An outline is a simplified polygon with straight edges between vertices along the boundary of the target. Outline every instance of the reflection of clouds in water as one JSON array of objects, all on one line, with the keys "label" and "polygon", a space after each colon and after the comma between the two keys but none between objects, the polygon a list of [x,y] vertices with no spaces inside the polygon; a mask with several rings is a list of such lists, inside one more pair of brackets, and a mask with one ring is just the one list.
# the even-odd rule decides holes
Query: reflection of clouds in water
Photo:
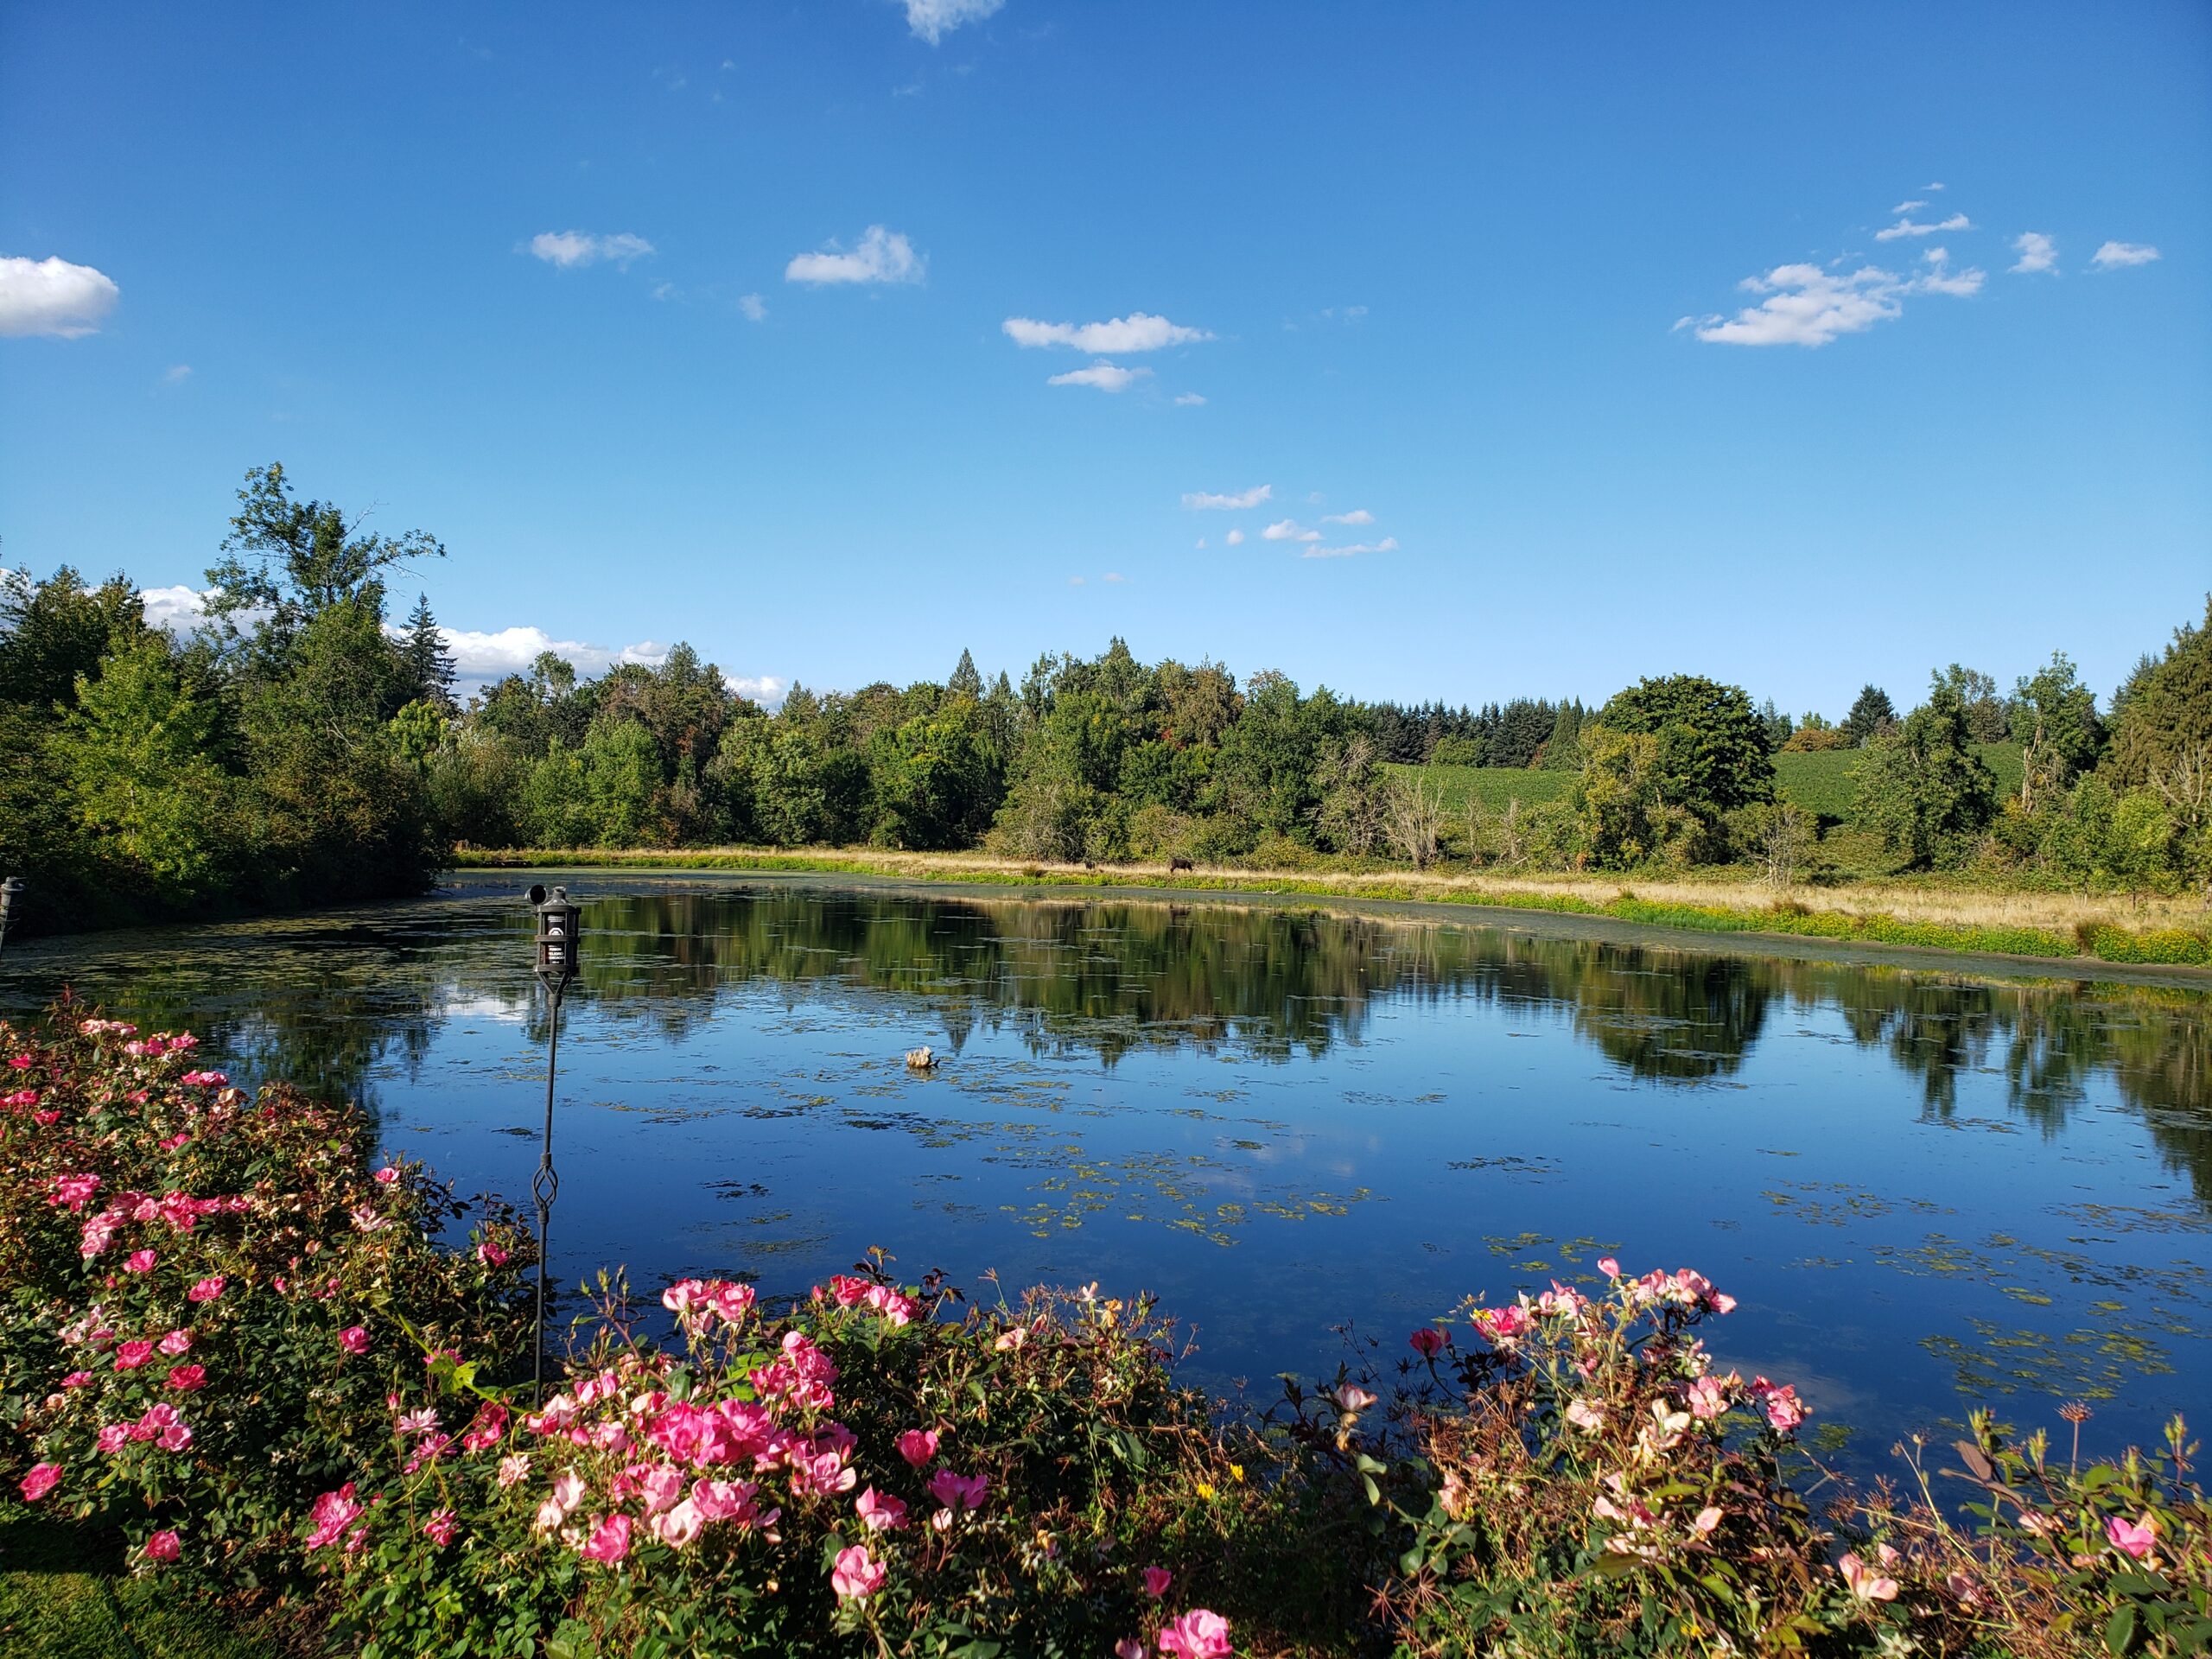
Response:
[{"label": "reflection of clouds in water", "polygon": [[492,995],[477,990],[464,990],[455,985],[442,988],[434,1004],[434,1012],[444,1018],[456,1020],[476,1019],[522,1027],[530,1020],[532,1011],[531,1003],[522,998]]}]

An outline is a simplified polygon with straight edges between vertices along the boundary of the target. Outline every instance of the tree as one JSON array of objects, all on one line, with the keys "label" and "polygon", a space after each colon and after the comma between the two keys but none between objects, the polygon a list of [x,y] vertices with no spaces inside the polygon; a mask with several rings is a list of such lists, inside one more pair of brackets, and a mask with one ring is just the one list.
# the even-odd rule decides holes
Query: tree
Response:
[{"label": "tree", "polygon": [[951,696],[981,700],[983,695],[983,683],[969,650],[963,649],[960,659],[947,683],[946,690]]},{"label": "tree", "polygon": [[385,591],[382,572],[418,559],[445,556],[437,539],[417,529],[396,538],[365,534],[334,504],[296,499],[280,462],[249,470],[229,536],[219,547],[224,557],[207,573],[213,589],[207,609],[219,617],[234,619],[242,613],[261,609],[279,640],[286,639],[311,616],[341,602],[369,602],[381,617]]},{"label": "tree", "polygon": [[1989,743],[2004,741],[2009,734],[2009,712],[2004,701],[1998,696],[1994,679],[1980,671],[1967,668],[1955,662],[1938,676],[1939,682],[1959,693],[1974,741]]},{"label": "tree", "polygon": [[1786,747],[1794,732],[1794,723],[1788,715],[1778,710],[1770,697],[1760,705],[1759,716],[1764,728],[1770,753],[1779,752]]},{"label": "tree", "polygon": [[1392,851],[1420,869],[1425,869],[1437,859],[1444,817],[1441,792],[1421,772],[1393,774],[1383,797],[1383,832]]},{"label": "tree", "polygon": [[1817,817],[1790,801],[1779,800],[1741,809],[1737,825],[1738,836],[1756,859],[1769,885],[1781,894],[1789,892],[1811,859],[1817,843]]},{"label": "tree", "polygon": [[452,690],[457,677],[455,664],[423,594],[418,594],[417,605],[410,613],[399,650],[408,666],[416,699],[429,704],[440,714],[449,718],[458,711]]},{"label": "tree", "polygon": [[2092,692],[2080,683],[2075,666],[2063,652],[2054,652],[2050,663],[2032,676],[2022,677],[2016,683],[2012,728],[2022,742],[2024,767],[2020,798],[2022,810],[2031,812],[2095,764],[2105,738]]},{"label": "tree", "polygon": [[[1702,844],[1691,855],[1717,855],[1725,842],[1721,823],[1729,812],[1772,798],[1774,774],[1764,724],[1743,690],[1694,676],[1680,675],[1644,680],[1616,696],[1596,716],[1595,724],[1617,733],[1650,737],[1654,743],[1648,760],[1639,758],[1633,769],[1639,792],[1648,789],[1650,805],[1688,814],[1702,832]],[[1631,839],[1653,848],[1656,817]],[[1592,832],[1593,847],[1614,844]],[[1609,750],[1611,764],[1619,765],[1623,752]],[[1583,738],[1586,753],[1592,753],[1588,733]]]},{"label": "tree", "polygon": [[217,711],[193,696],[178,671],[172,648],[164,635],[147,632],[104,660],[97,677],[80,676],[63,735],[72,795],[79,823],[94,837],[99,858],[162,903],[187,902],[213,885],[242,838],[229,799],[229,780],[207,753]]},{"label": "tree", "polygon": [[29,705],[41,720],[53,718],[56,705],[73,702],[79,678],[97,677],[100,662],[112,652],[128,648],[148,632],[136,586],[119,575],[91,589],[73,569],[63,565],[44,582],[34,582],[27,570],[0,573],[0,702]]},{"label": "tree", "polygon": [[1880,833],[1886,850],[1904,850],[1914,868],[1962,863],[1996,814],[1994,775],[1974,752],[1966,703],[1959,688],[1935,676],[1929,701],[1914,710],[1899,728],[1877,740],[1859,769],[1856,814],[1861,823]]},{"label": "tree", "polygon": [[1897,723],[1894,706],[1885,692],[1871,683],[1866,683],[1840,727],[1852,747],[1864,747],[1876,736]]},{"label": "tree", "polygon": [[2164,654],[2139,668],[2128,683],[2125,698],[2116,698],[2108,761],[2116,784],[2124,789],[2148,785],[2171,766],[2177,755],[2196,746],[2212,744],[2212,597],[2208,597],[2204,623],[2180,627]]}]

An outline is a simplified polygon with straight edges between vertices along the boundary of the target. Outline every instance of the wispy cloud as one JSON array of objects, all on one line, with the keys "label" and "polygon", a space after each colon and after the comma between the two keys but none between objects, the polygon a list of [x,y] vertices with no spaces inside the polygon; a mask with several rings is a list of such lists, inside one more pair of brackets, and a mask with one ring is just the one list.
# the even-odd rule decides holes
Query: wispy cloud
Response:
[{"label": "wispy cloud", "polygon": [[1005,0],[897,0],[904,6],[911,34],[933,46],[938,45],[944,35],[963,25],[987,18],[1001,10]]},{"label": "wispy cloud", "polygon": [[51,257],[41,261],[18,257],[0,257],[0,336],[20,337],[40,336],[73,339],[93,334],[120,298],[117,283],[98,270]]},{"label": "wispy cloud", "polygon": [[2100,269],[2123,268],[2144,264],[2160,259],[2161,254],[2155,246],[2108,240],[2101,245],[2092,257],[2092,264]]},{"label": "wispy cloud", "polygon": [[1300,556],[1306,558],[1328,558],[1348,557],[1368,554],[1395,552],[1400,548],[1395,537],[1386,537],[1376,543],[1355,543],[1332,547],[1313,546],[1305,549]]},{"label": "wispy cloud", "polygon": [[1126,317],[1083,324],[1055,323],[1016,317],[1004,320],[1001,331],[1023,348],[1063,346],[1093,354],[1123,354],[1156,350],[1172,346],[1209,340],[1215,337],[1205,330],[1173,324],[1168,319],[1139,311]]},{"label": "wispy cloud", "polygon": [[1175,396],[1173,401],[1176,405],[1188,407],[1203,406],[1209,401],[1202,395],[1192,391]]},{"label": "wispy cloud", "polygon": [[749,293],[740,296],[736,303],[740,311],[748,321],[758,323],[765,320],[767,311],[761,296],[757,293]]},{"label": "wispy cloud", "polygon": [[169,386],[181,385],[190,378],[194,372],[190,365],[176,364],[165,370],[162,377],[162,385]]},{"label": "wispy cloud", "polygon": [[918,283],[925,277],[926,259],[914,250],[906,234],[889,232],[881,224],[868,226],[856,248],[846,252],[833,244],[826,250],[795,256],[785,267],[785,281],[817,285],[847,284]]},{"label": "wispy cloud", "polygon": [[2020,257],[2008,270],[2014,274],[2031,274],[2056,271],[2056,242],[2053,237],[2045,233],[2027,232],[2012,239],[2010,245]]},{"label": "wispy cloud", "polygon": [[1125,582],[1126,579],[1122,574],[1116,572],[1107,572],[1103,578],[1103,582],[1109,584],[1121,584]]},{"label": "wispy cloud", "polygon": [[1984,270],[1968,266],[1955,271],[1949,267],[1948,250],[1939,247],[1928,249],[1922,258],[1927,269],[1905,286],[1905,291],[1934,293],[1967,298],[1979,293],[1986,277]]},{"label": "wispy cloud", "polygon": [[1053,386],[1068,385],[1092,387],[1109,393],[1117,393],[1125,390],[1137,379],[1150,377],[1154,371],[1144,367],[1132,369],[1102,361],[1084,368],[1048,377],[1047,384]]},{"label": "wispy cloud", "polygon": [[1225,544],[1231,547],[1241,545],[1246,538],[1245,532],[1240,528],[1230,530],[1224,538]]},{"label": "wispy cloud", "polygon": [[1942,220],[1933,222],[1917,222],[1906,216],[1874,234],[1877,241],[1890,241],[1909,237],[1921,237],[1940,232],[1967,230],[1973,228],[1967,216],[1963,213],[1955,213]]},{"label": "wispy cloud", "polygon": [[1181,505],[1187,510],[1217,510],[1237,511],[1249,510],[1271,499],[1273,496],[1272,485],[1263,484],[1236,493],[1187,493],[1181,497]]},{"label": "wispy cloud", "polygon": [[1293,519],[1286,518],[1268,525],[1262,532],[1263,539],[1269,541],[1294,541],[1300,543],[1314,543],[1322,540],[1321,532],[1301,526]]},{"label": "wispy cloud", "polygon": [[1356,509],[1346,513],[1324,515],[1321,523],[1356,527],[1370,525],[1375,522],[1373,514],[1366,509]]},{"label": "wispy cloud", "polygon": [[642,237],[628,232],[601,235],[573,231],[542,232],[531,238],[526,250],[535,257],[564,270],[607,261],[624,269],[635,260],[655,254],[654,245]]},{"label": "wispy cloud", "polygon": [[1899,214],[1906,214],[1927,207],[1929,204],[1924,200],[1915,199],[1907,200],[1895,206],[1889,211]]}]

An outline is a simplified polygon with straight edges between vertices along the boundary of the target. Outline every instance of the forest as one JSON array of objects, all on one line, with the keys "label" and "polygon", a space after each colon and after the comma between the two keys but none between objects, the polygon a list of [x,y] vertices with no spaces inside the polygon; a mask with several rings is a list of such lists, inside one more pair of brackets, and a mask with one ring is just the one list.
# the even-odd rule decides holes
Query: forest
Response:
[{"label": "forest", "polygon": [[[842,846],[992,850],[1037,861],[1165,861],[1299,868],[1320,861],[1612,872],[1750,864],[1783,887],[1820,873],[1827,836],[1847,816],[1891,867],[2031,887],[2173,893],[2212,880],[2212,601],[2101,700],[2062,653],[2005,691],[1988,674],[1951,664],[1905,709],[1871,683],[1840,717],[1785,715],[1744,690],[1689,673],[1642,680],[1595,707],[1523,696],[1478,708],[1366,702],[1263,671],[1241,679],[1216,662],[1141,664],[1119,639],[1096,658],[1043,655],[1020,678],[983,676],[965,652],[944,679],[831,692],[795,685],[772,712],[747,699],[689,645],[588,678],[555,655],[460,698],[454,664],[426,600],[395,620],[393,584],[445,552],[430,535],[379,536],[333,504],[301,498],[280,465],[250,472],[213,567],[203,625],[181,637],[151,623],[130,579],[16,570],[0,582],[0,864],[30,884],[20,920],[48,928],[339,902],[421,891],[456,849]],[[1823,811],[1777,786],[1780,772],[1833,750],[1859,750],[1848,811]],[[1451,795],[1441,780],[1463,767],[1550,773],[1544,788]]]}]

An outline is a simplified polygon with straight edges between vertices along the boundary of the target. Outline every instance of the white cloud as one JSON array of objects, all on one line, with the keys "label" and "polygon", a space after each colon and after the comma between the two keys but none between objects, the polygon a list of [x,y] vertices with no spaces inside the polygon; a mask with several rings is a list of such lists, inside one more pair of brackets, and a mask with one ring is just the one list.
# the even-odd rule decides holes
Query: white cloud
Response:
[{"label": "white cloud", "polygon": [[1120,584],[1125,582],[1127,578],[1116,572],[1108,572],[1102,580],[1109,584]]},{"label": "white cloud", "polygon": [[1118,393],[1140,378],[1150,376],[1153,372],[1148,368],[1127,369],[1103,360],[1084,369],[1068,372],[1048,378],[1047,385],[1090,386],[1109,393]]},{"label": "white cloud", "polygon": [[1393,552],[1398,550],[1399,544],[1395,537],[1387,537],[1375,543],[1358,543],[1332,547],[1307,547],[1300,556],[1306,558],[1332,558],[1354,556],[1365,554]]},{"label": "white cloud", "polygon": [[1817,347],[1844,334],[1859,332],[1901,314],[1897,276],[1872,265],[1846,275],[1834,274],[1810,264],[1782,264],[1763,276],[1745,279],[1741,287],[1770,296],[1725,320],[1715,315],[1695,324],[1696,338],[1709,342],[1757,346],[1789,344]]},{"label": "white cloud", "polygon": [[184,639],[197,632],[206,619],[206,606],[210,594],[181,584],[168,588],[140,589],[139,596],[148,624]]},{"label": "white cloud", "polygon": [[1357,509],[1346,513],[1324,515],[1321,523],[1353,526],[1366,526],[1375,522],[1373,514],[1366,509]]},{"label": "white cloud", "polygon": [[828,250],[796,256],[786,264],[785,281],[814,284],[870,283],[918,283],[925,279],[926,259],[915,251],[905,233],[891,232],[880,225],[872,225],[865,232],[857,248],[849,252],[837,250],[834,242]]},{"label": "white cloud", "polygon": [[1891,212],[1899,214],[1906,214],[1928,207],[1929,203],[1924,200],[1915,199],[1904,201],[1892,207]]},{"label": "white cloud", "polygon": [[490,681],[512,673],[526,672],[537,656],[549,651],[572,664],[582,674],[597,674],[618,664],[634,663],[656,667],[667,658],[668,646],[648,640],[615,649],[574,640],[556,640],[537,626],[512,626],[491,632],[442,627],[441,632],[461,681]]},{"label": "white cloud", "polygon": [[1069,586],[1080,586],[1086,585],[1086,578],[1081,575],[1074,575],[1068,578]]},{"label": "white cloud", "polygon": [[1941,192],[1946,189],[1946,185],[1939,181],[1923,185],[1922,189],[1932,192]]},{"label": "white cloud", "polygon": [[1153,351],[1167,346],[1211,340],[1214,337],[1205,330],[1177,325],[1164,317],[1137,311],[1124,318],[1079,325],[1044,322],[1025,318],[1007,318],[1002,324],[1002,331],[1023,348],[1065,346],[1092,354],[1121,354]]},{"label": "white cloud", "polygon": [[749,293],[741,296],[737,302],[738,308],[747,320],[756,323],[763,321],[767,314],[762,296],[757,293]]},{"label": "white cloud", "polygon": [[1984,270],[1968,266],[1955,272],[1949,269],[1948,251],[1941,247],[1929,248],[1922,257],[1928,269],[1906,286],[1912,291],[1943,294],[1958,297],[1969,297],[1980,292],[1986,276]]},{"label": "white cloud", "polygon": [[1281,541],[1289,540],[1305,543],[1319,542],[1323,538],[1319,531],[1305,528],[1290,518],[1268,524],[1262,532],[1263,539],[1269,541]]},{"label": "white cloud", "polygon": [[998,12],[1005,0],[902,0],[912,35],[935,47],[944,34],[969,22],[981,21]]},{"label": "white cloud", "polygon": [[788,683],[780,677],[772,676],[744,677],[724,674],[724,683],[729,690],[765,708],[772,709],[780,706],[788,690]]},{"label": "white cloud", "polygon": [[1188,510],[1248,510],[1272,499],[1272,485],[1263,484],[1234,494],[1221,494],[1205,493],[1187,493],[1182,496],[1182,505]]},{"label": "white cloud", "polygon": [[2140,265],[2159,259],[2162,256],[2155,246],[2108,240],[2101,245],[2092,257],[2092,264],[2101,270]]},{"label": "white cloud", "polygon": [[570,231],[539,233],[531,238],[526,249],[535,257],[564,270],[607,261],[626,269],[632,261],[652,255],[657,250],[647,239],[630,232],[602,235]]},{"label": "white cloud", "polygon": [[1202,536],[1196,540],[1195,548],[1199,550],[1205,550],[1208,545],[1207,538]]},{"label": "white cloud", "polygon": [[1187,392],[1178,396],[1173,400],[1177,406],[1203,406],[1209,401],[1203,395]]},{"label": "white cloud", "polygon": [[99,322],[113,309],[120,296],[117,284],[99,270],[51,257],[41,262],[21,257],[0,257],[0,336],[78,338],[97,332]]},{"label": "white cloud", "polygon": [[1877,241],[1888,241],[1907,237],[1919,237],[1943,232],[1968,230],[1974,227],[1965,213],[1955,213],[1939,222],[1916,222],[1907,217],[1874,233]]},{"label": "white cloud", "polygon": [[2017,263],[2008,269],[2018,275],[2056,271],[2056,245],[2054,238],[2045,233],[2027,232],[2012,239],[2010,245],[2020,256]]},{"label": "white cloud", "polygon": [[1225,544],[1230,546],[1241,545],[1246,538],[1244,531],[1239,528],[1231,530],[1224,538]]},{"label": "white cloud", "polygon": [[164,372],[162,379],[163,385],[181,385],[192,376],[194,371],[189,365],[179,364],[172,365]]}]

